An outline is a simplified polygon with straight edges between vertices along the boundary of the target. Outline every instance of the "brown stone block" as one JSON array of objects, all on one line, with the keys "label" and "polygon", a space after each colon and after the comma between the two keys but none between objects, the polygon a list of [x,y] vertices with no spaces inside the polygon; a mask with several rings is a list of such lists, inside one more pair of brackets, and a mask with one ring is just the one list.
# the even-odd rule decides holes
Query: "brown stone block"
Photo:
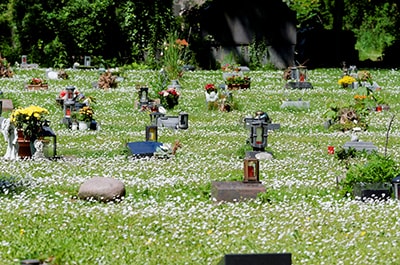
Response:
[{"label": "brown stone block", "polygon": [[216,202],[223,201],[229,202],[242,201],[245,199],[252,199],[257,198],[257,195],[266,191],[266,189],[264,185],[260,183],[244,183],[240,181],[233,181],[219,182],[213,181],[211,188],[211,195],[212,199]]}]

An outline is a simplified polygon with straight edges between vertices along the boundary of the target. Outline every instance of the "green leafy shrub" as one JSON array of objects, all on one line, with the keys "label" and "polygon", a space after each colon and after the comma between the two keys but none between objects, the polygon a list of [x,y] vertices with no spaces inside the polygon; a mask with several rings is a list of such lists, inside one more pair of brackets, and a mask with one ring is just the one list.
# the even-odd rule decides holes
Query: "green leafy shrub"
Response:
[{"label": "green leafy shrub", "polygon": [[357,183],[387,183],[391,181],[399,172],[399,167],[395,160],[389,156],[384,156],[374,151],[369,154],[366,154],[366,161],[359,163],[355,163],[349,166],[345,178],[339,182],[342,188],[341,192],[344,195],[353,193],[353,186]]}]

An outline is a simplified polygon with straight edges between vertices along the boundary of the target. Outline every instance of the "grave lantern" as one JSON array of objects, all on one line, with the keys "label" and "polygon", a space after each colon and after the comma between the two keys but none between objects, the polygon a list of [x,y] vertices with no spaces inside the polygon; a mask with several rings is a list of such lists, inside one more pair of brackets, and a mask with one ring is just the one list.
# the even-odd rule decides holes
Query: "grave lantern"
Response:
[{"label": "grave lantern", "polygon": [[291,80],[297,82],[306,82],[307,80],[307,70],[306,66],[300,66],[296,67],[291,67]]},{"label": "grave lantern", "polygon": [[400,175],[399,175],[394,178],[393,178],[391,182],[393,187],[394,193],[396,199],[400,200]]},{"label": "grave lantern", "polygon": [[300,66],[296,69],[298,69],[298,82],[306,82],[307,80],[307,70],[306,66]]},{"label": "grave lantern", "polygon": [[64,100],[63,108],[64,112],[64,117],[69,119],[71,115],[73,110],[74,110],[75,102],[76,101],[70,100]]},{"label": "grave lantern", "polygon": [[253,151],[264,151],[266,146],[267,146],[268,128],[268,123],[260,121],[256,121],[258,122],[252,122],[250,126],[250,144],[253,148]]},{"label": "grave lantern", "polygon": [[181,129],[188,129],[188,113],[184,112],[180,112],[182,113],[179,113],[179,119],[178,128]]},{"label": "grave lantern", "polygon": [[148,104],[149,100],[148,95],[148,88],[146,87],[140,87],[139,92],[139,99],[140,105],[147,104]]},{"label": "grave lantern", "polygon": [[250,157],[246,157],[244,160],[244,177],[243,182],[246,183],[260,183],[259,178],[259,160],[255,158]]},{"label": "grave lantern", "polygon": [[158,127],[155,125],[149,125],[151,126],[146,126],[146,141],[157,142],[158,140]]},{"label": "grave lantern", "polygon": [[297,67],[290,67],[290,77],[292,81],[297,81],[299,79],[298,75],[298,71]]},{"label": "grave lantern", "polygon": [[84,66],[88,66],[87,67],[91,66],[91,57],[89,56],[84,56]]},{"label": "grave lantern", "polygon": [[[42,125],[41,137],[43,137],[44,147],[44,155],[48,158],[53,158],[53,159],[57,157],[57,144],[56,135],[53,130],[49,127],[50,122],[46,120],[43,126]],[[48,139],[51,138],[52,140]],[[52,148],[50,146],[51,144]]]},{"label": "grave lantern", "polygon": [[158,124],[158,120],[160,117],[164,117],[165,115],[164,113],[158,112],[152,112],[148,115],[150,115],[150,121],[152,124],[157,126]]},{"label": "grave lantern", "polygon": [[68,86],[66,87],[67,95],[66,99],[73,100],[74,96],[74,92],[75,88],[74,86]]},{"label": "grave lantern", "polygon": [[26,65],[27,63],[27,55],[22,55],[21,59],[21,63],[22,65]]}]

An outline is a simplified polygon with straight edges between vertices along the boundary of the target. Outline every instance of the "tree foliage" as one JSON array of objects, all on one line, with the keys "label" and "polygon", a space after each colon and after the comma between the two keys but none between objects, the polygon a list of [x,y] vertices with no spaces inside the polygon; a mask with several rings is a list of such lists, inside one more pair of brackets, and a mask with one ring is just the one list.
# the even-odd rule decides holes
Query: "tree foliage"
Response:
[{"label": "tree foliage", "polygon": [[[175,29],[175,19],[172,14],[172,1],[158,0],[146,1],[102,0],[65,0],[61,1],[55,0],[44,1],[28,0],[9,0],[8,4],[0,4],[0,10],[9,10],[0,16],[0,27],[6,27],[3,31],[11,34],[15,28],[16,42],[9,39],[2,43],[2,51],[7,47],[7,55],[18,61],[21,54],[28,55],[29,60],[47,66],[63,67],[71,64],[76,61],[81,62],[84,55],[94,56],[94,62],[99,61],[109,63],[113,60],[123,64],[144,60],[146,56],[155,53],[159,41],[164,37],[171,28]],[[6,16],[9,12],[13,15]]]},{"label": "tree foliage", "polygon": [[[85,55],[93,56],[92,62],[106,64],[105,66],[115,63],[123,64],[142,63],[155,67],[159,64],[160,49],[169,32],[177,30],[186,38],[191,37],[191,45],[198,54],[203,54],[204,40],[198,37],[199,29],[197,24],[189,24],[194,19],[174,16],[173,11],[174,0],[140,0],[134,1],[116,0],[7,0],[0,3],[0,53],[10,61],[19,61],[22,54],[28,55],[28,60],[45,66],[62,68],[75,62],[82,62]],[[363,58],[377,59],[399,36],[400,13],[397,0],[362,0],[358,1],[342,0],[281,0],[297,13],[298,28],[315,28],[348,30],[353,32],[357,38],[356,47]]]},{"label": "tree foliage", "polygon": [[310,27],[314,28],[335,29],[335,19],[340,20],[339,27],[337,30],[348,30],[353,32],[357,38],[357,42],[355,47],[359,52],[361,60],[369,59],[376,60],[383,54],[385,49],[391,45],[397,39],[399,39],[400,34],[398,30],[400,22],[400,12],[397,0],[382,1],[380,0],[362,0],[358,1],[344,0],[283,0],[292,10],[296,11],[299,28]]}]

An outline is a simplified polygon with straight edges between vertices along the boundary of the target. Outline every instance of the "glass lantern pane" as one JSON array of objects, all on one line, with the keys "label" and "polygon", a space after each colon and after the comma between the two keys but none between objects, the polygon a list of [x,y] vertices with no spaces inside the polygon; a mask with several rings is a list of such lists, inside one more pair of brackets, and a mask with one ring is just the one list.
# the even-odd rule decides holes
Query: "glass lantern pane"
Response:
[{"label": "glass lantern pane", "polygon": [[256,130],[256,144],[262,144],[263,140],[263,128],[261,127],[257,127]]}]

